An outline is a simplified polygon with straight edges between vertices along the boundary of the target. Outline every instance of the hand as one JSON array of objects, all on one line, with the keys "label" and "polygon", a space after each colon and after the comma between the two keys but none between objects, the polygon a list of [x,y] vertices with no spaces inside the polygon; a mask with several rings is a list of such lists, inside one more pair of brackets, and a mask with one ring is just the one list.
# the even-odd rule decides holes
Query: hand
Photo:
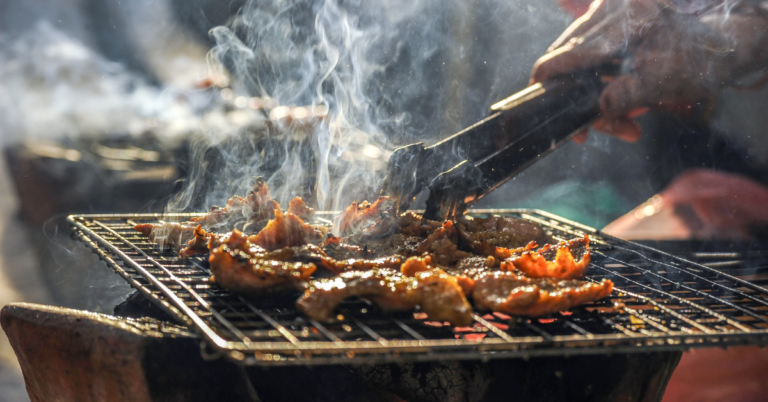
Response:
[{"label": "hand", "polygon": [[[596,130],[608,133],[628,141],[636,141],[641,137],[640,126],[632,119],[650,110],[678,111],[689,110],[694,105],[712,96],[724,86],[734,84],[736,80],[767,65],[768,53],[763,51],[768,44],[767,21],[760,12],[737,12],[732,9],[726,11],[716,8],[699,17],[675,11],[670,6],[657,0],[594,0],[587,12],[573,23],[534,65],[530,83],[542,81],[553,76],[626,59],[632,71],[612,79],[600,97],[601,117],[592,125]],[[587,139],[585,132],[577,136],[577,141]]]}]

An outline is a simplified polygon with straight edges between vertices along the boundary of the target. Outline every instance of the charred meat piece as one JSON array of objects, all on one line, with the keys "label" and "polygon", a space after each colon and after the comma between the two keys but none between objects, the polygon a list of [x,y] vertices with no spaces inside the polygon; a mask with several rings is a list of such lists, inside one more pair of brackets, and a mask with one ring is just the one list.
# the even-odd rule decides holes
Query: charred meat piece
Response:
[{"label": "charred meat piece", "polygon": [[261,258],[243,249],[242,244],[234,244],[243,238],[235,236],[211,251],[209,262],[213,275],[212,280],[221,286],[235,293],[252,296],[294,288],[303,289],[316,269],[313,263],[287,262]]},{"label": "charred meat piece", "polygon": [[333,278],[313,281],[297,303],[297,307],[304,314],[316,320],[326,320],[337,306],[346,298],[357,296],[367,299],[386,311],[409,311],[418,306],[433,320],[448,321],[453,325],[464,326],[472,323],[472,310],[455,278],[438,269],[429,269],[417,272],[411,277],[390,269],[376,269],[368,271],[350,271]]},{"label": "charred meat piece", "polygon": [[397,220],[397,232],[407,236],[426,237],[433,233],[436,229],[440,228],[443,224],[442,222],[429,220],[425,219],[420,215],[413,212],[407,212],[400,215]]},{"label": "charred meat piece", "polygon": [[441,227],[437,229],[420,244],[417,250],[418,254],[430,253],[436,264],[451,265],[462,258],[471,257],[470,253],[458,250],[457,242],[458,234],[456,229],[452,221],[446,221]]},{"label": "charred meat piece", "polygon": [[346,271],[355,270],[368,270],[376,268],[399,268],[402,262],[400,258],[394,257],[389,257],[374,259],[337,259],[330,257],[317,245],[312,244],[290,247],[285,247],[270,251],[252,242],[256,236],[252,235],[247,237],[240,232],[236,230],[228,234],[211,240],[211,244],[218,243],[210,249],[214,249],[223,244],[227,245],[230,250],[242,251],[254,258],[262,260],[271,260],[283,262],[297,262],[310,263],[331,273],[336,274]]},{"label": "charred meat piece", "polygon": [[425,240],[423,237],[409,236],[397,233],[381,238],[370,239],[357,243],[358,239],[348,238],[341,240],[347,242],[354,244],[361,244],[377,256],[398,256],[407,257],[419,255],[418,249],[420,244]]},{"label": "charred meat piece", "polygon": [[201,225],[198,225],[194,230],[193,235],[195,236],[190,240],[189,240],[186,246],[180,250],[179,255],[180,258],[185,258],[199,254],[207,254],[209,251],[209,244],[212,242],[215,235],[207,232],[203,229]]},{"label": "charred meat piece", "polygon": [[190,220],[197,223],[209,230],[214,229],[222,231],[236,229],[252,233],[258,232],[269,220],[275,217],[274,211],[280,209],[280,205],[270,197],[268,186],[261,178],[257,178],[252,191],[245,197],[235,196],[229,199],[225,207],[213,207],[208,214]]},{"label": "charred meat piece", "polygon": [[191,225],[187,223],[182,223],[169,222],[158,225],[150,224],[138,224],[133,228],[150,238],[149,239],[157,244],[161,247],[169,247],[175,250],[178,250],[185,246],[187,243],[195,238],[196,228],[197,225]]},{"label": "charred meat piece", "polygon": [[497,263],[495,258],[491,256],[487,257],[471,256],[460,259],[453,267],[446,268],[447,273],[457,278],[458,282],[466,296],[470,296],[474,286],[475,279],[485,272],[490,272]]},{"label": "charred meat piece", "polygon": [[301,197],[296,197],[289,202],[288,213],[291,213],[297,216],[305,222],[310,220],[314,216],[315,210],[307,206]]},{"label": "charred meat piece", "polygon": [[320,242],[325,234],[321,227],[307,224],[297,216],[291,213],[284,214],[278,209],[274,211],[275,215],[259,233],[249,239],[252,243],[260,246],[268,250],[273,250],[281,248],[299,246],[307,244],[316,244]]},{"label": "charred meat piece", "polygon": [[491,216],[487,218],[461,219],[456,221],[460,242],[475,254],[483,256],[495,255],[497,247],[512,249],[522,247],[532,241],[542,244],[548,243],[549,237],[539,224],[512,217]]},{"label": "charred meat piece", "polygon": [[385,236],[394,232],[397,221],[395,214],[395,202],[389,197],[381,197],[371,204],[367,200],[359,204],[355,201],[339,216],[338,221],[339,232],[341,236],[348,236],[353,235],[363,238],[373,238]]},{"label": "charred meat piece", "polygon": [[371,259],[376,257],[376,254],[365,246],[360,246],[352,244],[344,243],[337,237],[330,235],[325,241],[322,247],[324,252],[329,256],[335,259],[341,260],[342,259]]},{"label": "charred meat piece", "polygon": [[568,280],[548,278],[528,278],[517,275],[511,272],[496,271],[482,274],[475,280],[472,295],[475,304],[478,308],[506,313],[513,315],[533,317],[543,316],[560,311],[565,311],[575,306],[601,299],[609,295],[613,288],[613,283],[609,280],[604,280],[598,283],[575,280]]},{"label": "charred meat piece", "polygon": [[323,268],[334,274],[354,270],[369,270],[377,268],[398,268],[401,264],[401,259],[396,257],[387,257],[375,259],[358,259],[354,258],[346,259],[335,259],[328,256],[320,247],[311,244],[297,247],[289,247],[267,252],[258,252],[253,253],[259,258],[291,262],[303,262],[312,263],[319,267]]},{"label": "charred meat piece", "polygon": [[[518,256],[514,256],[501,263],[501,270],[510,271],[517,269],[524,273],[529,277],[536,278],[550,278],[573,279],[583,278],[588,268],[591,258],[591,254],[588,247],[589,243],[588,234],[582,239],[576,239],[567,242],[563,241],[555,245],[546,245],[537,251],[527,250]],[[583,251],[580,261],[576,261],[571,250],[582,247]],[[552,258],[554,253],[554,262],[545,257]]]}]

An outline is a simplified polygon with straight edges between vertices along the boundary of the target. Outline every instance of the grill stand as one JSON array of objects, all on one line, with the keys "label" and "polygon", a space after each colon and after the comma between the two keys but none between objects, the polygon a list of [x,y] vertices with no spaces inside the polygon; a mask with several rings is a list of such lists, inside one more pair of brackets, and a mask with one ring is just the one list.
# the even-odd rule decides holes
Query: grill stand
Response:
[{"label": "grill stand", "polygon": [[88,400],[154,401],[353,401],[386,402],[399,400],[410,401],[508,401],[511,395],[517,400],[558,401],[660,401],[665,387],[681,356],[680,352],[559,357],[462,362],[448,361],[429,363],[373,365],[343,365],[298,367],[242,367],[227,359],[207,360],[201,357],[198,338],[183,327],[148,319],[127,319],[56,307],[20,303],[3,307],[0,320],[21,365],[31,400],[83,401]]},{"label": "grill stand", "polygon": [[735,276],[641,245],[620,240],[548,213],[534,210],[476,210],[472,214],[497,214],[517,216],[540,223],[557,238],[563,239],[590,235],[594,254],[586,280],[597,281],[607,278],[616,284],[613,293],[606,299],[538,319],[519,319],[496,313],[476,312],[472,328],[450,328],[411,314],[382,314],[364,303],[352,300],[340,306],[338,316],[324,324],[308,320],[293,309],[296,296],[245,299],[231,294],[208,281],[211,274],[204,256],[180,260],[173,250],[160,248],[133,229],[136,223],[190,219],[190,214],[149,214],[72,216],[68,218],[75,228],[73,235],[84,242],[117,273],[180,323],[191,326],[218,351],[243,364],[264,366],[341,364],[348,365],[538,357],[681,351],[701,347],[725,347],[768,344],[768,289]]}]

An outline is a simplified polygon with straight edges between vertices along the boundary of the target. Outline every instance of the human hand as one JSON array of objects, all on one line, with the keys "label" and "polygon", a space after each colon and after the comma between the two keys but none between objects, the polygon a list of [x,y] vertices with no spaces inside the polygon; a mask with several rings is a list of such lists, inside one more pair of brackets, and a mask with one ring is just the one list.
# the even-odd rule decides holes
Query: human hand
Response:
[{"label": "human hand", "polygon": [[[765,17],[759,12],[734,12],[733,8],[726,11],[716,7],[700,16],[679,12],[659,0],[596,0],[590,6],[589,10],[572,24],[535,64],[531,77],[531,83],[542,81],[554,76],[623,60],[629,69],[627,73],[611,78],[600,98],[601,117],[592,124],[594,128],[628,141],[636,141],[641,137],[640,126],[632,119],[650,110],[684,111],[712,96],[724,86],[733,84],[738,79],[767,65],[768,53],[761,50],[768,44]],[[586,139],[586,131],[576,136],[577,141]]]}]

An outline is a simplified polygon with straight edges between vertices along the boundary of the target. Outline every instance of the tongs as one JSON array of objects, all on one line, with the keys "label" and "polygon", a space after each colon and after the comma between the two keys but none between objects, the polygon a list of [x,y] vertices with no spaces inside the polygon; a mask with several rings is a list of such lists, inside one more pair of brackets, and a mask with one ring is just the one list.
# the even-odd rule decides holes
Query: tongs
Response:
[{"label": "tongs", "polygon": [[555,150],[599,116],[599,97],[605,86],[604,77],[612,75],[619,69],[619,65],[606,65],[593,69],[559,77],[535,84],[491,106],[491,116],[431,146],[418,143],[396,149],[389,159],[387,174],[382,183],[381,195],[393,197],[398,213],[407,210],[414,199],[426,186],[429,190],[424,217],[433,220],[453,219],[464,214],[469,207],[538,160]]}]

